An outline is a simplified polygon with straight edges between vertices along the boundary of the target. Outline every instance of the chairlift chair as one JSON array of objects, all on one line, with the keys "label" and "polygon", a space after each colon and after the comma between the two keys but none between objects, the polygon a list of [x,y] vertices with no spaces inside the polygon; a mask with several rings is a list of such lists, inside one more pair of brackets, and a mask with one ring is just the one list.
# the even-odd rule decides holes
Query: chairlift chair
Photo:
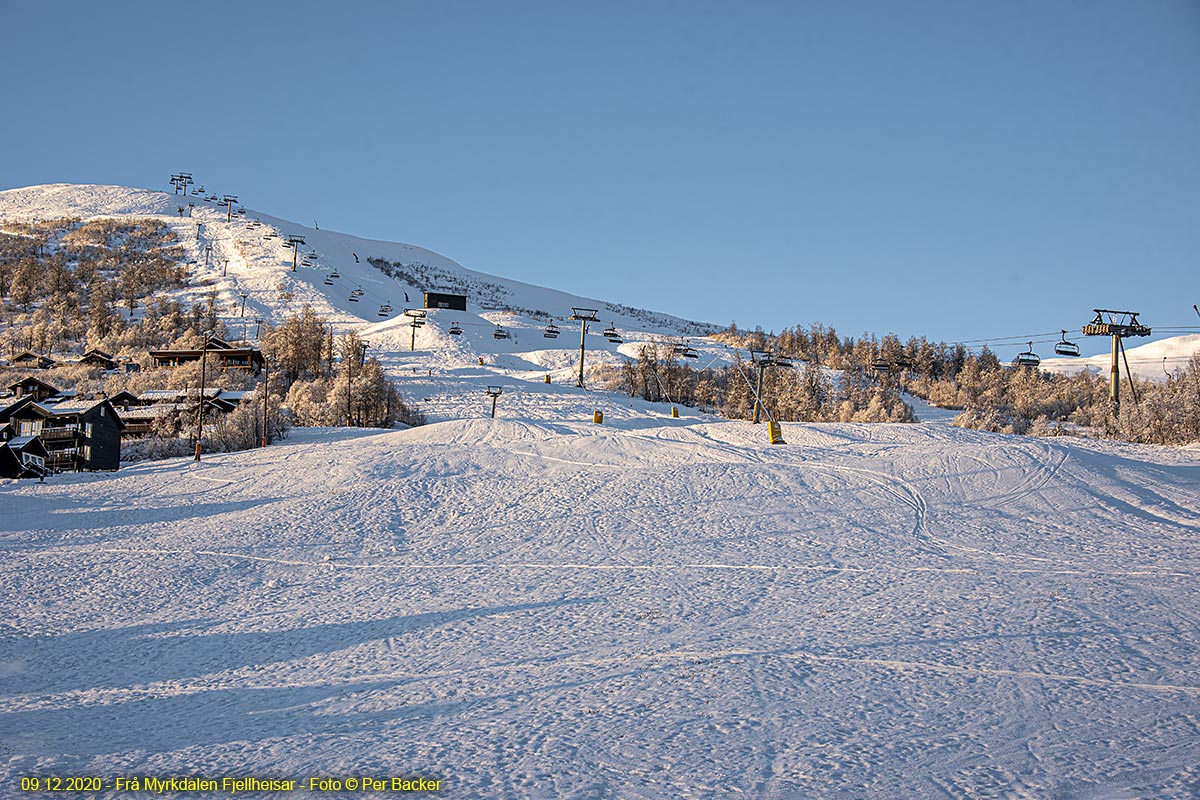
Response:
[{"label": "chairlift chair", "polygon": [[390,309],[385,305],[381,305],[379,310],[377,316],[382,317],[388,317],[390,313]]},{"label": "chairlift chair", "polygon": [[1012,367],[1038,367],[1040,363],[1040,357],[1035,354],[1032,350],[1032,342],[1027,342],[1029,350],[1018,354],[1012,361]]},{"label": "chairlift chair", "polygon": [[544,338],[548,338],[553,339],[558,337],[560,330],[557,326],[551,323],[544,329]]},{"label": "chairlift chair", "polygon": [[498,325],[493,333],[493,338],[497,340],[503,340],[509,338],[509,334],[503,327]]},{"label": "chairlift chair", "polygon": [[335,279],[340,278],[340,273],[335,269],[330,273],[329,277]]},{"label": "chairlift chair", "polygon": [[1058,355],[1074,357],[1079,357],[1081,353],[1078,345],[1065,339],[1066,330],[1062,330],[1062,337],[1060,342],[1055,344],[1054,352]]},{"label": "chairlift chair", "polygon": [[451,335],[457,336],[462,335],[463,329],[456,323],[449,328],[448,333]]},{"label": "chairlift chair", "polygon": [[359,302],[359,300],[357,295],[353,293],[351,293],[347,299],[351,302]]},{"label": "chairlift chair", "polygon": [[324,285],[330,286],[334,286],[334,281],[330,278],[332,277],[327,276],[323,281]]}]

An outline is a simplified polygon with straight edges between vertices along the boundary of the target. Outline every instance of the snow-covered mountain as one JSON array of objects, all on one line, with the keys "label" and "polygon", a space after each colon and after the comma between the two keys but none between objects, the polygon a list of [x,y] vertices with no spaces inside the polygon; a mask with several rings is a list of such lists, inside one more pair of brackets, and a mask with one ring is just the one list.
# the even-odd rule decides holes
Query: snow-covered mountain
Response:
[{"label": "snow-covered mountain", "polygon": [[[214,290],[220,295],[227,324],[239,325],[244,293],[247,317],[278,322],[307,303],[341,329],[356,329],[391,368],[469,365],[481,355],[494,367],[522,372],[568,371],[578,349],[578,324],[565,322],[573,307],[595,308],[602,323],[591,325],[588,346],[594,360],[615,359],[618,352],[635,353],[641,341],[701,335],[718,327],[633,307],[634,297],[610,301],[582,297],[468,269],[446,257],[415,245],[373,240],[300,225],[248,208],[228,219],[228,206],[202,195],[184,195],[120,186],[59,184],[0,191],[0,219],[115,216],[156,217],[176,231],[192,265],[193,283],[184,294],[195,300]],[[467,312],[430,310],[429,324],[417,331],[415,345],[420,357],[404,357],[414,345],[404,309],[424,306],[423,290],[446,291],[468,296]],[[611,325],[622,333],[626,341],[617,345],[600,334]],[[291,236],[303,236],[293,267],[293,249],[284,244]],[[545,337],[543,331],[553,322],[562,332],[556,340]],[[714,346],[710,357],[722,359],[722,348]],[[462,336],[449,336],[452,325],[463,330]],[[494,337],[499,325],[508,338]]]}]

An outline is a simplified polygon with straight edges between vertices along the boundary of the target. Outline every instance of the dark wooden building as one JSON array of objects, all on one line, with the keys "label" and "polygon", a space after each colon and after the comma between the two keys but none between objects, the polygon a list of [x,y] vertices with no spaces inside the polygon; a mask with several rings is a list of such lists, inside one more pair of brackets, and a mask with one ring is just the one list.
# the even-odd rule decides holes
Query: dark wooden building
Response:
[{"label": "dark wooden building", "polygon": [[37,437],[46,448],[45,466],[48,471],[78,471],[115,470],[119,468],[121,432],[125,425],[110,402],[106,399],[64,402],[51,405],[42,405],[27,396],[0,410],[0,424],[7,423],[19,437]]},{"label": "dark wooden building", "polygon": [[59,389],[35,377],[28,377],[7,386],[14,399],[30,396],[37,402],[60,394]]},{"label": "dark wooden building", "polygon": [[424,292],[425,304],[425,308],[430,309],[448,309],[453,310],[466,311],[466,307],[467,299],[466,295],[438,292]]},{"label": "dark wooden building", "polygon": [[87,351],[81,358],[79,363],[100,367],[105,370],[113,370],[117,368],[118,364],[111,354],[106,353],[94,348]]},{"label": "dark wooden building", "polygon": [[42,370],[51,368],[56,364],[55,360],[47,356],[35,353],[27,350],[18,354],[11,359],[12,366],[24,369],[35,369]]},{"label": "dark wooden building", "polygon": [[46,460],[48,453],[40,438],[35,436],[10,438],[0,443],[0,478],[13,478],[42,477],[47,473]]},{"label": "dark wooden building", "polygon": [[142,405],[138,398],[138,396],[126,390],[122,390],[106,398],[119,412],[128,408]]},{"label": "dark wooden building", "polygon": [[[246,346],[239,347],[219,339],[210,339],[207,349],[208,357],[207,363],[216,368],[236,368],[249,370],[254,374],[259,374],[263,366],[263,357],[259,349]],[[195,349],[174,349],[154,350],[149,353],[155,367],[166,367],[171,368],[201,361],[205,351],[196,347]]]}]

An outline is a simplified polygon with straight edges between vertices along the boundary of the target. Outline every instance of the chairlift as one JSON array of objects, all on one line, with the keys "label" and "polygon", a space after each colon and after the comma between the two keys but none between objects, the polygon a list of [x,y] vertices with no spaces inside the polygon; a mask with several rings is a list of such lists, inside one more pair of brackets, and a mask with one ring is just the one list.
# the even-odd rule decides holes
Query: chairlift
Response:
[{"label": "chairlift", "polygon": [[451,335],[458,336],[463,334],[463,329],[456,323],[449,328],[448,333]]},{"label": "chairlift", "polygon": [[323,281],[324,285],[330,286],[334,286],[334,282],[331,277],[332,276],[327,276]]},{"label": "chairlift", "polygon": [[380,317],[388,317],[390,313],[391,309],[385,305],[381,305],[377,315]]},{"label": "chairlift", "polygon": [[1032,350],[1032,342],[1027,342],[1029,350],[1018,354],[1012,361],[1012,367],[1038,367],[1040,363],[1040,357],[1035,354]]},{"label": "chairlift", "polygon": [[341,278],[340,277],[340,273],[335,269],[330,273],[329,277],[333,279]]},{"label": "chairlift", "polygon": [[1061,341],[1055,345],[1054,352],[1058,355],[1077,357],[1081,355],[1079,346],[1075,343],[1065,340],[1066,330],[1062,330],[1062,334]]},{"label": "chairlift", "polygon": [[509,335],[507,331],[501,326],[498,325],[493,333],[493,338],[497,340],[501,340],[508,339]]},{"label": "chairlift", "polygon": [[553,339],[558,337],[560,330],[554,323],[550,323],[544,330],[544,338],[548,338]]},{"label": "chairlift", "polygon": [[613,324],[611,325],[601,333],[608,339],[620,338],[620,334]]}]

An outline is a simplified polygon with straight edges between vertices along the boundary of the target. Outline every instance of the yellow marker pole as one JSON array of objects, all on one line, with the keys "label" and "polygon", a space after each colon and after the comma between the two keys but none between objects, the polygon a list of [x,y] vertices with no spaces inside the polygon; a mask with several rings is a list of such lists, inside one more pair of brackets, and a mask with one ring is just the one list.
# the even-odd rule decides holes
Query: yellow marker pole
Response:
[{"label": "yellow marker pole", "polygon": [[603,412],[599,410],[594,410],[593,417],[593,424],[603,424]]},{"label": "yellow marker pole", "polygon": [[679,418],[679,415],[678,408],[673,406],[671,410],[671,414],[672,418]]},{"label": "yellow marker pole", "polygon": [[786,444],[782,436],[780,423],[773,421],[769,421],[768,426],[769,440],[771,444]]}]

